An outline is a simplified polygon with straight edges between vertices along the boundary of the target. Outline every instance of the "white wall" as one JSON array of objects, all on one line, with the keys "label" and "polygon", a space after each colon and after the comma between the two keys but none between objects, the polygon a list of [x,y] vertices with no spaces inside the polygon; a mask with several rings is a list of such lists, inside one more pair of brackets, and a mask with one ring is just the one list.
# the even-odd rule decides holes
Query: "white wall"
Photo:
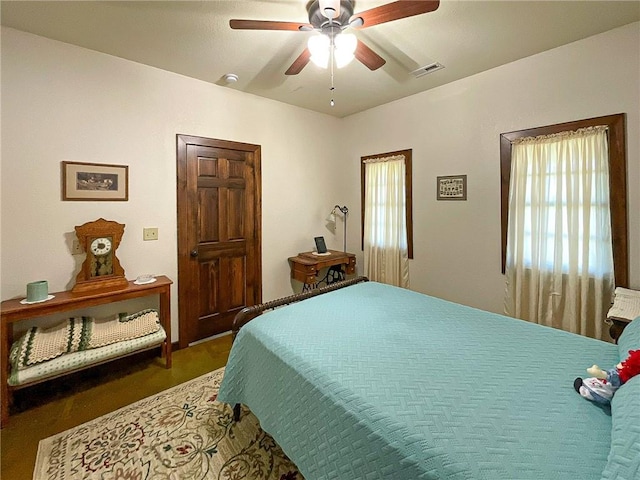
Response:
[{"label": "white wall", "polygon": [[[503,312],[504,277],[501,270],[499,134],[511,131],[623,112],[627,114],[630,281],[632,287],[640,288],[640,22],[499,67],[465,79],[348,117],[342,129],[349,140],[344,142],[344,150],[349,156],[349,177],[356,184],[360,156],[412,148],[413,155],[414,260],[410,262],[411,289],[495,312]],[[436,176],[468,174],[468,201],[436,201]],[[357,188],[348,199],[349,205],[360,205]],[[359,225],[350,236],[351,245],[358,245]]]},{"label": "white wall", "polygon": [[[499,133],[619,112],[627,112],[631,287],[640,288],[640,93],[640,24],[636,23],[340,120],[91,51],[2,27],[2,113],[0,298],[24,296],[26,282],[47,278],[51,292],[71,287],[79,264],[69,251],[75,226],[102,217],[127,224],[119,256],[129,278],[148,272],[177,277],[176,234],[175,134],[181,133],[262,145],[263,215],[263,296],[265,300],[291,294],[287,257],[313,247],[312,236],[324,235],[330,248],[342,248],[342,224],[333,236],[324,226],[327,213],[335,203],[350,206],[348,250],[358,253],[361,266],[359,160],[360,156],[413,148],[415,258],[411,263],[412,289],[492,311],[501,312],[504,281],[500,268]],[[60,164],[62,160],[130,165],[130,200],[126,202],[61,202],[60,197]],[[468,174],[468,202],[436,202],[436,175]],[[159,226],[159,241],[142,242],[142,227]],[[177,290],[174,285],[172,298],[173,338],[177,339]],[[336,145],[328,145],[324,138],[338,139]]]},{"label": "white wall", "polygon": [[[143,273],[165,274],[177,280],[176,195],[176,134],[186,134],[262,145],[263,298],[267,300],[291,294],[288,257],[313,248],[313,236],[324,234],[330,247],[343,245],[340,230],[335,238],[324,229],[324,219],[341,194],[333,180],[346,157],[324,139],[337,137],[340,123],[338,119],[110,56],[2,27],[2,84],[1,299],[24,296],[27,282],[46,278],[51,293],[72,287],[82,256],[71,256],[70,248],[75,226],[101,217],[127,224],[118,255],[129,279]],[[63,202],[60,190],[60,161],[129,164],[129,202]],[[142,242],[142,228],[159,227],[159,240]],[[177,287],[172,290],[173,339],[177,339]]]}]

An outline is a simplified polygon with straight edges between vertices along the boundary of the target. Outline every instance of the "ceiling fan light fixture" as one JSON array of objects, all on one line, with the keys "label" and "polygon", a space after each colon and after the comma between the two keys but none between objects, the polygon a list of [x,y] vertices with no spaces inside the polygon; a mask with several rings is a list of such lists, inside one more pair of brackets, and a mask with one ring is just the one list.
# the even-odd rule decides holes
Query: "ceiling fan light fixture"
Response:
[{"label": "ceiling fan light fixture", "polygon": [[336,36],[334,40],[335,44],[335,55],[336,65],[339,69],[349,64],[354,59],[354,55],[357,45],[357,39],[355,35],[342,33],[342,34]]},{"label": "ceiling fan light fixture", "polygon": [[340,0],[319,0],[319,5],[320,11],[322,15],[329,19],[333,19],[338,17],[340,13]]},{"label": "ceiling fan light fixture", "polygon": [[308,43],[308,48],[311,54],[311,61],[318,66],[327,69],[330,55],[329,49],[330,45],[330,39],[325,35],[320,35],[315,35],[309,38]]},{"label": "ceiling fan light fixture", "polygon": [[349,27],[354,28],[359,28],[363,26],[364,24],[364,19],[363,21],[362,17],[354,17],[349,23]]},{"label": "ceiling fan light fixture", "polygon": [[[385,64],[385,60],[362,41],[357,40],[354,52],[349,53],[352,47],[337,48],[334,39],[348,28],[365,28],[431,12],[438,8],[441,0],[393,1],[354,14],[354,0],[305,0],[309,23],[305,24],[297,22],[283,21],[231,19],[229,23],[231,29],[252,30],[308,31],[313,30],[322,34],[329,40],[329,45],[313,45],[324,41],[310,40],[309,48],[305,48],[284,73],[288,75],[297,75],[310,61],[326,69],[331,64],[332,92],[333,86],[334,65],[343,66],[354,58],[372,71],[377,70]],[[334,64],[334,57],[340,57]]]}]

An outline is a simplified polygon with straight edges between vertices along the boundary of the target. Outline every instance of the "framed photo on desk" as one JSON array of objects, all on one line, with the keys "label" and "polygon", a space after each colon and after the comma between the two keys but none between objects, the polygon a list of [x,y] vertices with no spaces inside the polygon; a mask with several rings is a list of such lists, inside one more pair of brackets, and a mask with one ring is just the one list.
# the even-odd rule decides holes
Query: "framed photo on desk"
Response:
[{"label": "framed photo on desk", "polygon": [[320,236],[314,238],[316,246],[317,253],[321,254],[323,253],[327,253],[327,248],[325,242],[324,237]]}]

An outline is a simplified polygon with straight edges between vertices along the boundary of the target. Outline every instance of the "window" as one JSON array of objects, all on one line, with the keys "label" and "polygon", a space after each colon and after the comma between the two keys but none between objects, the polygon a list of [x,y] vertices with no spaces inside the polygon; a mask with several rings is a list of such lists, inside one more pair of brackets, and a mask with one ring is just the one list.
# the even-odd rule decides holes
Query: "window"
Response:
[{"label": "window", "polygon": [[503,246],[505,274],[505,313],[510,316],[602,340],[606,339],[603,322],[611,303],[616,284],[623,286],[628,280],[626,240],[626,181],[624,155],[624,116],[611,116],[531,130],[501,137],[502,146],[510,151],[510,158],[502,157],[503,191]]},{"label": "window", "polygon": [[364,256],[364,274],[372,280],[405,288],[409,288],[409,259],[413,254],[412,248],[411,207],[411,150],[365,157],[361,158],[362,180],[362,237]]},{"label": "window", "polygon": [[[511,177],[511,161],[515,142],[524,137],[534,137],[542,135],[548,135],[601,125],[605,125],[608,129],[609,173],[609,199],[608,206],[610,210],[612,242],[615,278],[617,286],[628,287],[628,253],[627,230],[625,121],[624,114],[606,116],[502,134],[500,138],[501,162],[502,268],[504,274],[506,265],[507,229],[509,214],[509,188]],[[595,208],[606,208],[604,204],[598,205],[596,200],[592,198]],[[594,175],[594,172],[582,171],[580,175]],[[550,172],[550,179],[558,172]],[[562,207],[562,201],[557,204]],[[531,220],[525,219],[525,223]]]},{"label": "window", "polygon": [[[361,233],[361,248],[364,249],[365,213],[365,195],[366,175],[365,162],[369,160],[376,160],[394,156],[404,156],[405,170],[404,188],[405,192],[405,220],[408,256],[409,259],[413,259],[413,237],[412,214],[412,149],[399,151],[362,157],[361,158]],[[383,184],[377,187],[385,190],[385,185]]]},{"label": "window", "polygon": [[[613,274],[611,246],[609,199],[607,136],[607,128],[603,126],[541,137],[529,137],[513,146],[512,179],[511,204],[508,211],[513,215],[515,208],[522,219],[513,225],[520,225],[519,237],[522,241],[518,255],[524,267],[552,271],[558,266],[558,271],[567,274],[574,263],[579,274],[585,272],[593,276],[600,277]],[[522,177],[522,181],[513,181],[514,172]]]}]

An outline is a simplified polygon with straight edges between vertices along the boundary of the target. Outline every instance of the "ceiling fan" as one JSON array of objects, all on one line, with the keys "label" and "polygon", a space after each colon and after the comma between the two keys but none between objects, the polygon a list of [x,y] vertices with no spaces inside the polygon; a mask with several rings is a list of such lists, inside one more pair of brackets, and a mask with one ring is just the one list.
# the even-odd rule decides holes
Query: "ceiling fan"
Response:
[{"label": "ceiling fan", "polygon": [[310,37],[308,45],[286,71],[285,75],[297,75],[311,61],[327,69],[328,62],[333,67],[334,57],[338,68],[347,63],[354,57],[372,71],[381,67],[387,62],[354,35],[342,32],[348,28],[362,29],[400,19],[435,11],[439,6],[439,0],[422,0],[414,1],[402,0],[389,3],[355,14],[352,0],[314,0],[307,4],[309,23],[301,23],[281,21],[249,20],[232,19],[229,26],[233,29],[264,30],[283,30],[307,32],[315,30],[322,35]]}]

